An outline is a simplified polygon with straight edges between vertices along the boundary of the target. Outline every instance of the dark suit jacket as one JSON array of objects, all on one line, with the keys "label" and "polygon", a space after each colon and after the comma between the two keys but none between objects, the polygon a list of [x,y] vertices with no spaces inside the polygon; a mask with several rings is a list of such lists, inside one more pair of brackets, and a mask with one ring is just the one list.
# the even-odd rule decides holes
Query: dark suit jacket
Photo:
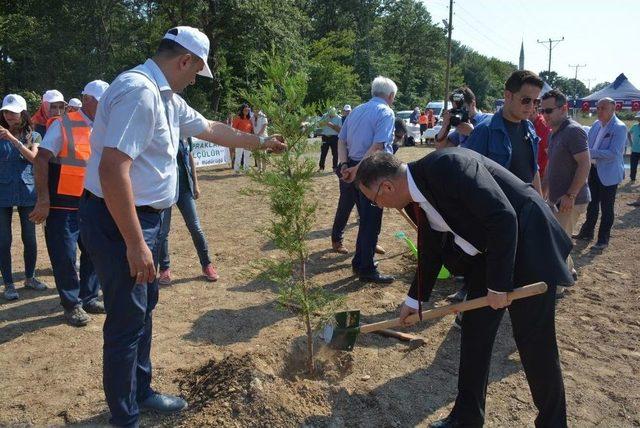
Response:
[{"label": "dark suit jacket", "polygon": [[[473,151],[462,148],[450,148],[434,152],[407,166],[419,190],[440,214],[451,229],[481,252],[486,264],[486,286],[496,291],[509,291],[516,287],[539,281],[545,281],[550,286],[572,283],[571,275],[566,265],[566,259],[572,247],[571,241],[554,217],[548,206],[536,191],[499,164]],[[422,300],[426,301],[431,293],[441,265],[447,258],[442,246],[442,233],[433,230],[425,220],[423,232],[424,249],[420,255],[423,268]],[[417,284],[415,280],[408,295],[417,299]]]}]

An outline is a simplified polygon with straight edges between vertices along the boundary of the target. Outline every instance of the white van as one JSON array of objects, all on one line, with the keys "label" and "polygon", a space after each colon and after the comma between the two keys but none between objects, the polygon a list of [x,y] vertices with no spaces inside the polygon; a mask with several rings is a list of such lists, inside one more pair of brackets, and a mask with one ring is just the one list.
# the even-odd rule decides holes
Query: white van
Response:
[{"label": "white van", "polygon": [[[442,101],[432,101],[427,104],[425,108],[427,110],[432,109],[433,113],[437,118],[438,122],[440,122],[443,111],[444,102]],[[448,101],[447,104],[447,109],[451,109],[452,105],[450,101]]]}]

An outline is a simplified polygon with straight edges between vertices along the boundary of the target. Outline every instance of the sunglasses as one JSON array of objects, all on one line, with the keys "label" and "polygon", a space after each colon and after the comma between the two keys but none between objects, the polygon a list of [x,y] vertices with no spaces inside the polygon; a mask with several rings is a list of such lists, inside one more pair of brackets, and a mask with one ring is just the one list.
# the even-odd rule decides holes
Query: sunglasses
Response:
[{"label": "sunglasses", "polygon": [[534,99],[529,97],[525,97],[520,99],[520,103],[523,105],[527,105],[532,103],[533,101],[535,104],[536,99]]},{"label": "sunglasses", "polygon": [[540,108],[539,111],[543,114],[550,114],[556,109],[561,108],[559,107],[554,107],[550,108]]}]

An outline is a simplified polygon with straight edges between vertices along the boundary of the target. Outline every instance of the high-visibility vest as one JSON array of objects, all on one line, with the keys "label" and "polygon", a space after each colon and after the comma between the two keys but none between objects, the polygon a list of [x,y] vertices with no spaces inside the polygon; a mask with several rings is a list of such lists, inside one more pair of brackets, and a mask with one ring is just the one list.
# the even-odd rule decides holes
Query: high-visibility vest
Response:
[{"label": "high-visibility vest", "polygon": [[424,114],[419,117],[419,124],[424,125],[428,124],[427,123],[427,115]]},{"label": "high-visibility vest", "polygon": [[79,200],[84,188],[84,183],[86,164],[91,152],[90,143],[91,126],[86,123],[81,113],[77,112],[69,112],[58,118],[62,135],[62,145],[57,157],[51,159],[49,167],[49,180],[50,208],[74,209],[78,208]]}]

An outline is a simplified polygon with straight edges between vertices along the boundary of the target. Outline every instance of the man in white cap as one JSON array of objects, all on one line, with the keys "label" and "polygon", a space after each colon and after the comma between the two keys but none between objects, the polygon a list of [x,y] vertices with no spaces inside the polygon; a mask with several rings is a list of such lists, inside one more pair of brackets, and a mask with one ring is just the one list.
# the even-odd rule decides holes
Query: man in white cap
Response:
[{"label": "man in white cap", "polygon": [[351,105],[347,104],[345,104],[342,110],[342,117],[341,115],[342,120],[342,124],[344,124],[344,122],[350,113],[351,113],[352,109]]},{"label": "man in white cap", "polygon": [[45,134],[49,126],[54,120],[65,112],[66,104],[63,94],[59,90],[52,89],[45,92],[42,97],[42,102],[39,109],[32,117],[32,121],[34,125],[34,130],[44,137]]},{"label": "man in white cap", "polygon": [[82,102],[77,98],[71,98],[68,103],[67,110],[68,111],[78,111],[82,106]]},{"label": "man in white cap", "polygon": [[[88,313],[104,313],[104,305],[98,301],[99,283],[91,261],[79,236],[78,213],[79,202],[83,191],[86,165],[90,155],[90,134],[100,98],[109,85],[101,80],[95,80],[87,84],[82,92],[83,104],[79,111],[69,111],[50,125],[34,162],[37,199],[35,207],[29,218],[36,223],[45,222],[45,238],[56,285],[64,311],[64,317],[70,325],[78,327],[86,325],[90,320]],[[77,247],[80,247],[80,267],[79,276],[76,266]]]},{"label": "man in white cap", "polygon": [[185,408],[187,403],[179,397],[157,393],[151,387],[151,370],[152,312],[158,300],[158,284],[156,276],[159,249],[157,245],[164,210],[177,201],[177,155],[179,139],[193,136],[231,148],[283,150],[287,147],[279,136],[260,136],[241,132],[222,123],[209,121],[191,107],[177,94],[195,82],[196,75],[212,77],[207,61],[209,49],[209,39],[196,28],[181,26],[170,29],[165,35],[154,56],[143,64],[121,74],[110,85],[99,105],[91,138],[92,155],[88,163],[84,194],[80,203],[80,228],[82,240],[93,262],[103,291],[105,308],[107,314],[103,330],[103,385],[111,416],[110,423],[120,426],[137,426],[140,407],[163,412],[176,412]]}]

